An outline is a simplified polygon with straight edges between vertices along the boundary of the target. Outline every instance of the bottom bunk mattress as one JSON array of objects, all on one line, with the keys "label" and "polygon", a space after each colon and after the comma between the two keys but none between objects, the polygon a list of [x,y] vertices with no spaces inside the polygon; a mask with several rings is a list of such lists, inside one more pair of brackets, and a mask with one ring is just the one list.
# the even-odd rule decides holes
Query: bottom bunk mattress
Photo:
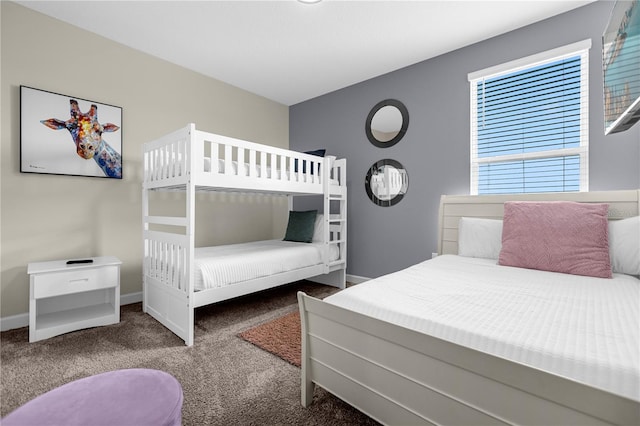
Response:
[{"label": "bottom bunk mattress", "polygon": [[487,353],[521,363],[635,400],[640,402],[640,280],[628,275],[614,274],[612,279],[595,278],[496,265],[495,260],[443,255],[408,268],[349,288],[326,298],[326,302]]},{"label": "bottom bunk mattress", "polygon": [[[199,291],[222,287],[233,284],[312,266],[322,264],[325,244],[321,243],[302,243],[278,240],[267,240],[228,245],[196,248],[194,256],[194,290]],[[337,245],[329,244],[329,262],[339,259],[339,251]]]}]

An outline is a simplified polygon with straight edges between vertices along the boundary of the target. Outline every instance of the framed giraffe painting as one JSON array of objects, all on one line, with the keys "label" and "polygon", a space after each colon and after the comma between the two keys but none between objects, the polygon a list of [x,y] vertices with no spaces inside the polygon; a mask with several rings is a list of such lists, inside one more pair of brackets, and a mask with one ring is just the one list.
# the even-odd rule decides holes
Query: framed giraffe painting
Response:
[{"label": "framed giraffe painting", "polygon": [[20,154],[21,172],[110,178],[122,179],[122,108],[76,97],[64,95],[20,85]]}]

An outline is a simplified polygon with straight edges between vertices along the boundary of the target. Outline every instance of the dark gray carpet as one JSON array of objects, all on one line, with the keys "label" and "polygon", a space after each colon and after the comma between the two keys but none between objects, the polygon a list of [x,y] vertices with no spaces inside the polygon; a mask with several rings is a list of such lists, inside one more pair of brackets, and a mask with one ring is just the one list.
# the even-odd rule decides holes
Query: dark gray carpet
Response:
[{"label": "dark gray carpet", "polygon": [[313,404],[305,409],[300,404],[300,369],[238,337],[238,333],[297,310],[296,292],[300,290],[320,298],[333,293],[336,289],[303,281],[294,284],[201,308],[196,311],[195,345],[189,348],[177,337],[141,310],[141,304],[122,306],[120,324],[73,332],[35,343],[28,343],[28,327],[0,333],[1,393],[0,415],[4,416],[14,409],[43,393],[68,382],[102,372],[128,368],[151,368],[165,371],[176,377],[184,388],[183,425],[376,425],[376,422],[317,386]]}]

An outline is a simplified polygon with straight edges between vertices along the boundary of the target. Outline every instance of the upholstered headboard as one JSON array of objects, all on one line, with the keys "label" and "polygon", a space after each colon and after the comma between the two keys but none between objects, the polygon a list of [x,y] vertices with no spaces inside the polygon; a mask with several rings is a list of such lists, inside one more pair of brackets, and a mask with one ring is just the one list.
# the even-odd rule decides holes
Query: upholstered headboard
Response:
[{"label": "upholstered headboard", "polygon": [[503,217],[504,205],[505,201],[568,201],[598,203],[609,203],[609,219],[621,219],[639,215],[640,207],[640,190],[622,190],[618,191],[581,192],[567,193],[549,193],[469,196],[457,195],[442,195],[440,204],[439,221],[438,254],[458,254],[458,222],[461,217],[474,217],[500,219]]}]

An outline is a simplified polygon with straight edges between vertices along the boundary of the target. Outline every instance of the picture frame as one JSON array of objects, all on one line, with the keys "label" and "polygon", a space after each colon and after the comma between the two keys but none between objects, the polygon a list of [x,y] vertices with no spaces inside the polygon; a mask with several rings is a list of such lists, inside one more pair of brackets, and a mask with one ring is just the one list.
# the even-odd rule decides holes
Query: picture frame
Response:
[{"label": "picture frame", "polygon": [[621,132],[627,130],[640,120],[640,58],[640,0],[617,0],[614,5],[606,28],[602,38],[604,115],[605,135]]},{"label": "picture frame", "polygon": [[32,173],[122,179],[122,150],[123,146],[122,131],[122,108],[117,106],[20,85],[20,173]]}]

